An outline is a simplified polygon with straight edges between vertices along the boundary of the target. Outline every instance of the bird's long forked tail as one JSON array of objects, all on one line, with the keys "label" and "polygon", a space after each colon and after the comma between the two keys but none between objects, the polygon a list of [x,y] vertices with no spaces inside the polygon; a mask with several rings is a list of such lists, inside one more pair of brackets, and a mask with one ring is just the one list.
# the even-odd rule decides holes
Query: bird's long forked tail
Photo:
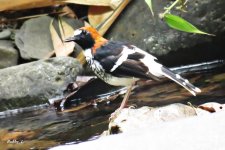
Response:
[{"label": "bird's long forked tail", "polygon": [[178,74],[173,73],[172,71],[162,66],[161,70],[162,70],[163,75],[170,79],[174,81],[178,84],[185,88],[187,90],[192,94],[195,96],[196,96],[196,93],[200,93],[202,91],[197,87],[196,87],[189,82],[188,80],[183,78]]}]

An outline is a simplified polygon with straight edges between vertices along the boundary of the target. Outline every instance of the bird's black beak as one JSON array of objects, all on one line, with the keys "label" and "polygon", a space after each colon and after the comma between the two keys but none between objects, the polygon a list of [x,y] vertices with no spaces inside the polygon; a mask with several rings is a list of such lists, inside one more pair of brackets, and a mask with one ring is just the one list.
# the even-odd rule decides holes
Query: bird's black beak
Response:
[{"label": "bird's black beak", "polygon": [[78,40],[78,38],[76,37],[70,37],[66,39],[65,38],[64,42],[69,42]]}]

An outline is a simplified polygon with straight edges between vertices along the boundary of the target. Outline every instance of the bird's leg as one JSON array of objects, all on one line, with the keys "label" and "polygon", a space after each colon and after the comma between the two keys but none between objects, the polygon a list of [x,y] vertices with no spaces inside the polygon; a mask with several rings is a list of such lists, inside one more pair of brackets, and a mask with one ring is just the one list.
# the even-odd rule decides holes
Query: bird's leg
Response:
[{"label": "bird's leg", "polygon": [[134,85],[135,85],[136,81],[133,81],[131,85],[129,86],[125,95],[123,99],[119,108],[113,113],[111,115],[109,119],[110,120],[114,120],[118,114],[119,114],[122,109],[126,107],[130,94]]},{"label": "bird's leg", "polygon": [[126,93],[124,97],[122,102],[121,103],[120,108],[119,106],[118,110],[122,110],[124,107],[125,109],[125,107],[127,104],[130,94],[135,83],[134,81],[128,88]]}]

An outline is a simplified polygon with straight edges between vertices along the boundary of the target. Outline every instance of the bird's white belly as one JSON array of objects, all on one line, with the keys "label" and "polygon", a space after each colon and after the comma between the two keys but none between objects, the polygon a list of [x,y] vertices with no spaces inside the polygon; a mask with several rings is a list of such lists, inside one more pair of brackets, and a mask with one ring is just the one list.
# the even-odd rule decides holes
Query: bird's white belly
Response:
[{"label": "bird's white belly", "polygon": [[140,79],[136,78],[131,78],[117,77],[109,75],[108,78],[107,77],[105,81],[104,79],[105,82],[111,85],[118,86],[128,86],[132,85],[132,83]]},{"label": "bird's white belly", "polygon": [[140,79],[137,78],[127,77],[117,77],[107,73],[105,73],[105,70],[102,70],[96,67],[93,67],[96,65],[92,65],[91,68],[94,72],[98,78],[102,79],[103,81],[111,85],[118,86],[128,86],[132,85],[132,83]]}]

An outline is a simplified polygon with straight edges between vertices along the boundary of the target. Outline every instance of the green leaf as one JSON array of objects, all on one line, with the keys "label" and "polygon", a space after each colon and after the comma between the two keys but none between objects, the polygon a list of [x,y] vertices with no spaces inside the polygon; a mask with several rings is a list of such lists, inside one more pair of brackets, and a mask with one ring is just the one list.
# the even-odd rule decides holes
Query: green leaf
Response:
[{"label": "green leaf", "polygon": [[152,14],[153,17],[154,15],[154,14],[152,6],[152,0],[145,0],[145,1],[149,7]]},{"label": "green leaf", "polygon": [[187,21],[182,18],[178,16],[167,13],[167,14],[164,15],[164,19],[165,21],[170,27],[175,29],[178,30],[191,33],[204,34],[214,36],[213,34],[210,34],[202,31],[197,28]]}]

